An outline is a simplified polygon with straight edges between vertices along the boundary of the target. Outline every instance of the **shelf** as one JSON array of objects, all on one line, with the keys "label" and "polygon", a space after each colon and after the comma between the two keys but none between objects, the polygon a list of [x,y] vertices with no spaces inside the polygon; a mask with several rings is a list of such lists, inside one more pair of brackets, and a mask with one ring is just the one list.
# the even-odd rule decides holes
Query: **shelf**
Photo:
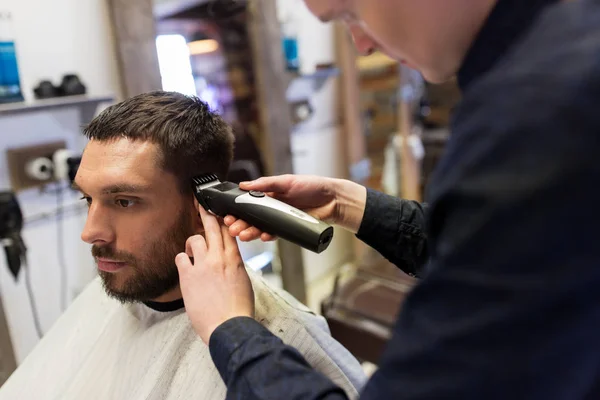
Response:
[{"label": "shelf", "polygon": [[314,82],[316,86],[320,87],[325,81],[331,77],[338,76],[340,72],[339,68],[335,67],[331,67],[329,68],[317,69],[314,73],[301,75],[301,74],[287,71],[288,81],[289,79],[290,84],[297,80],[310,80]]},{"label": "shelf", "polygon": [[286,93],[286,97],[291,101],[299,101],[307,98],[320,90],[327,80],[340,74],[339,68],[335,67],[318,69],[313,73],[303,75],[291,72],[287,72],[288,80],[288,87]]},{"label": "shelf", "polygon": [[394,60],[382,53],[378,52],[371,55],[358,57],[356,63],[360,73],[363,74],[374,74],[385,73],[398,67],[398,62]]},{"label": "shelf", "polygon": [[154,8],[154,16],[160,20],[164,19],[177,18],[181,14],[206,4],[211,0],[167,0],[157,1],[155,0],[153,10]]},{"label": "shelf", "polygon": [[304,74],[304,75],[292,72],[288,72],[288,75],[293,79],[325,79],[330,77],[339,75],[340,70],[336,67],[332,67],[328,68],[317,69],[314,73],[308,74]]},{"label": "shelf", "polygon": [[362,78],[359,82],[360,87],[362,92],[396,91],[398,90],[400,83],[400,77],[397,73],[392,75],[378,77]]},{"label": "shelf", "polygon": [[79,109],[82,114],[82,118],[85,122],[91,120],[99,104],[114,101],[113,96],[100,96],[92,97],[85,95],[78,95],[74,96],[68,96],[30,101],[0,104],[0,117],[2,117],[31,112],[50,111],[58,109],[71,108],[75,107]]},{"label": "shelf", "polygon": [[237,4],[232,1],[225,2],[224,0],[154,0],[153,11],[155,18],[159,20],[178,19],[191,19],[214,18],[213,12],[221,18],[225,18],[236,14],[246,8],[245,2],[237,2]]}]

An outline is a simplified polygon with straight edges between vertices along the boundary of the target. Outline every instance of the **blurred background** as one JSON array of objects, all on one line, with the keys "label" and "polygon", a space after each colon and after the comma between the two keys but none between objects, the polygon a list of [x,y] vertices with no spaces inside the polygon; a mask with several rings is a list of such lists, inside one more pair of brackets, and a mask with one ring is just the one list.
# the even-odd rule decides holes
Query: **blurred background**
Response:
[{"label": "blurred background", "polygon": [[[358,56],[342,25],[321,23],[308,12],[302,0],[251,0],[247,2],[223,0],[3,0],[0,6],[0,238],[6,256],[0,256],[0,385],[25,357],[97,273],[88,245],[80,240],[86,208],[69,187],[69,173],[76,169],[77,159],[85,145],[80,128],[107,106],[139,93],[157,89],[171,90],[201,97],[234,127],[236,142],[235,159],[229,179],[236,182],[261,176],[286,173],[311,174],[349,179],[399,197],[424,200],[427,184],[448,138],[449,115],[460,98],[454,82],[434,86],[424,83],[419,74],[378,53],[365,57]],[[335,337],[367,365],[375,367],[403,298],[415,282],[360,243],[353,235],[336,228],[334,242],[320,256],[281,241],[270,243],[239,243],[247,265],[325,317]],[[15,253],[26,254],[26,264],[17,265]],[[225,5],[236,10],[230,15],[222,12]],[[60,172],[52,165],[64,163]]]}]

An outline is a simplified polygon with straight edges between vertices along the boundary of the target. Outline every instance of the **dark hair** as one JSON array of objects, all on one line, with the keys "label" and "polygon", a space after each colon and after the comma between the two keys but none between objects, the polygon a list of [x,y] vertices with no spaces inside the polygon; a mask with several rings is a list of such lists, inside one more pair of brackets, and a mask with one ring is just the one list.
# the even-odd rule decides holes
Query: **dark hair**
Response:
[{"label": "dark hair", "polygon": [[192,176],[214,172],[222,181],[226,176],[232,160],[234,138],[231,128],[218,114],[210,110],[207,104],[196,97],[174,92],[154,91],[135,96],[109,107],[99,114],[84,130],[84,134],[89,140],[108,141],[124,137],[135,140],[149,141],[159,146],[161,159],[159,163],[163,169],[174,174],[178,178],[180,187],[183,193],[190,190]]}]

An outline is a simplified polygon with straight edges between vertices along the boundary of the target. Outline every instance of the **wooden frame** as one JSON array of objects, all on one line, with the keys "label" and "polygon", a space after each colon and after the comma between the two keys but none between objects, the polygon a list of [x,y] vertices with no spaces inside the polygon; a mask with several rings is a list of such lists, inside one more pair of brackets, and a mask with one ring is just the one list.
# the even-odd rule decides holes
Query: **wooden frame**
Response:
[{"label": "wooden frame", "polygon": [[109,7],[115,39],[115,45],[117,50],[123,97],[128,98],[142,93],[162,89],[162,84],[156,46],[156,32],[152,0],[109,0]]},{"label": "wooden frame", "polygon": [[[341,114],[343,118],[343,128],[340,146],[344,148],[347,179],[354,180],[361,185],[367,182],[358,181],[351,175],[351,168],[367,158],[367,145],[362,127],[363,125],[360,101],[359,73],[357,63],[357,53],[346,27],[341,24],[336,24],[336,31],[337,57],[341,73],[340,88],[341,99],[340,104],[342,109]],[[355,237],[353,241],[354,260],[362,260],[365,256],[368,246],[363,242]]]},{"label": "wooden frame", "polygon": [[[419,162],[415,157],[410,147],[409,140],[414,126],[413,121],[413,112],[415,104],[415,100],[414,96],[404,96],[400,95],[398,106],[399,125],[398,130],[398,135],[402,138],[401,165],[401,196],[406,199],[422,202],[420,175],[421,171]],[[408,76],[410,72],[405,66],[400,67],[401,81],[400,93],[402,93],[404,85],[410,86]]]}]

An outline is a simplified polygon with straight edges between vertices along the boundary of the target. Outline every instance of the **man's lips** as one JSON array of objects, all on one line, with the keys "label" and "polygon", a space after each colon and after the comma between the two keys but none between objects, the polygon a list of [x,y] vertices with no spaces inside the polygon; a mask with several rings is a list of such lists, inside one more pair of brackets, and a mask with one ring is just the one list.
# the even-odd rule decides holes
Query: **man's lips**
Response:
[{"label": "man's lips", "polygon": [[122,262],[105,258],[96,258],[97,264],[99,269],[106,272],[116,272],[118,271],[127,265],[125,262]]}]

